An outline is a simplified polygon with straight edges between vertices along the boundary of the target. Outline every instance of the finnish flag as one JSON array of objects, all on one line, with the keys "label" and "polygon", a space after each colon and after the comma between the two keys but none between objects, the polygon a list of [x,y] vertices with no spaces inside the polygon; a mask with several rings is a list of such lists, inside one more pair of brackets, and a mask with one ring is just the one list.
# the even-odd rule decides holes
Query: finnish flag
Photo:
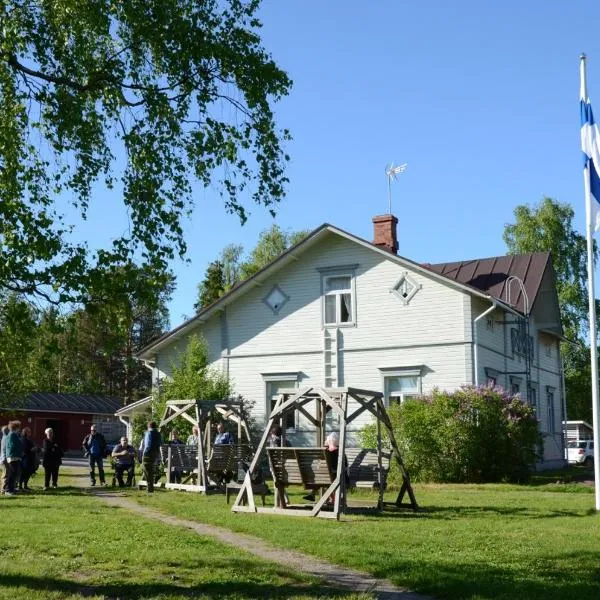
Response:
[{"label": "finnish flag", "polygon": [[582,84],[580,99],[581,123],[581,135],[582,149],[584,156],[584,170],[587,169],[586,177],[589,181],[590,196],[588,200],[590,204],[589,208],[590,222],[593,231],[599,231],[600,225],[600,133],[597,125],[594,120],[591,104],[585,90],[585,85]]}]

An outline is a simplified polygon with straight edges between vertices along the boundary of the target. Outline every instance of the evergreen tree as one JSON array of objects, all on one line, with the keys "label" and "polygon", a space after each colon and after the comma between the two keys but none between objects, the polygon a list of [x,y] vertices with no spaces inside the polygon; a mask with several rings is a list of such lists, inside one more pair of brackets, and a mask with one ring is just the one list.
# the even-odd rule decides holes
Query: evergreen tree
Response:
[{"label": "evergreen tree", "polygon": [[207,268],[204,280],[198,284],[198,300],[194,305],[195,310],[198,311],[211,304],[219,298],[225,293],[225,282],[223,264],[219,261],[214,261],[209,264]]}]

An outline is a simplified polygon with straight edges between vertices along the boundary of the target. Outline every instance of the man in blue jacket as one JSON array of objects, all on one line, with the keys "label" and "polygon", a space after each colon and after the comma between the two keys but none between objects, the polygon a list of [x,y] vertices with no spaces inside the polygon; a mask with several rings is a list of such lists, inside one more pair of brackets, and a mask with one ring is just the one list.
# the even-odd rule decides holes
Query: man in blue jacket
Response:
[{"label": "man in blue jacket", "polygon": [[21,423],[18,421],[12,421],[8,423],[9,432],[4,443],[4,448],[5,460],[7,464],[7,481],[5,495],[12,496],[15,492],[15,485],[19,479],[21,462],[23,452],[23,448],[19,432]]},{"label": "man in blue jacket", "polygon": [[82,446],[85,452],[85,456],[89,457],[90,477],[91,486],[95,486],[96,482],[95,473],[95,467],[97,464],[100,483],[102,486],[106,485],[105,480],[105,476],[103,466],[103,461],[106,451],[106,442],[104,436],[96,430],[96,426],[92,424],[90,429],[90,433],[84,438]]},{"label": "man in blue jacket", "polygon": [[158,457],[162,440],[155,421],[148,422],[148,428],[144,435],[141,451],[142,457],[142,466],[143,476],[147,484],[147,493],[153,493],[154,489],[154,468],[155,462]]}]

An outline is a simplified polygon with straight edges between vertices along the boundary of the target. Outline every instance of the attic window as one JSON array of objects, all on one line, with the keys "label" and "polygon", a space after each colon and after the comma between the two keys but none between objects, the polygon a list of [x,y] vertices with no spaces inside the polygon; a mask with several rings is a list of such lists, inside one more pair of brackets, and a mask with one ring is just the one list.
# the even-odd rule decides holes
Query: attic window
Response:
[{"label": "attic window", "polygon": [[289,297],[280,289],[278,285],[274,285],[271,289],[269,293],[263,298],[263,302],[272,310],[274,314],[278,314],[282,307],[286,304],[289,299]]},{"label": "attic window", "polygon": [[394,286],[389,290],[394,294],[406,305],[407,305],[422,286],[418,284],[405,272]]}]

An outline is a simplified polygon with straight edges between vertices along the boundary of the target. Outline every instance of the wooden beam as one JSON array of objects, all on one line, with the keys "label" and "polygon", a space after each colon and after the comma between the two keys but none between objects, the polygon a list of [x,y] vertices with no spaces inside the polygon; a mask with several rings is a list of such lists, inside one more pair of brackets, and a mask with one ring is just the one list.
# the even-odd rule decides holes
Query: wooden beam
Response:
[{"label": "wooden beam", "polygon": [[309,413],[308,412],[304,407],[298,407],[297,409],[313,426],[318,427],[319,423],[319,421]]},{"label": "wooden beam", "polygon": [[[295,393],[290,398],[284,399],[282,403],[278,402],[272,411],[270,416],[274,418],[280,415],[282,415],[285,410],[295,404],[300,402],[313,388],[311,387],[306,387],[301,389]],[[305,402],[301,402],[303,404],[314,399],[312,398],[307,398]],[[286,398],[284,397],[288,394],[282,393],[282,398]]]}]

